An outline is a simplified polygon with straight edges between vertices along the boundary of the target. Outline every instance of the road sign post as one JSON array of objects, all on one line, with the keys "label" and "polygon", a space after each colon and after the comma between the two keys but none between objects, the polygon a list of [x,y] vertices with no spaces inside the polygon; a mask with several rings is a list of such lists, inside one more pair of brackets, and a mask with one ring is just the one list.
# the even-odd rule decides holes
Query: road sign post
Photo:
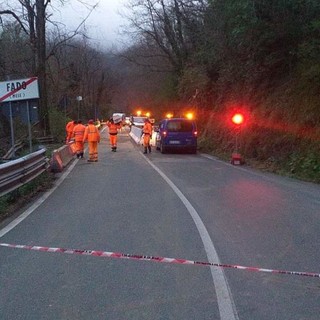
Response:
[{"label": "road sign post", "polygon": [[10,113],[11,141],[13,147],[15,142],[14,139],[13,116],[12,113],[12,102],[14,101],[27,100],[27,112],[28,126],[29,138],[30,154],[32,150],[31,123],[30,116],[29,100],[34,99],[39,99],[38,78],[36,77],[32,77],[25,79],[11,80],[3,82],[0,82],[0,103],[5,102],[9,102]]},{"label": "road sign post", "polygon": [[78,119],[80,119],[80,103],[82,100],[82,96],[77,96],[76,100],[78,101]]},{"label": "road sign post", "polygon": [[27,99],[27,111],[28,127],[28,131],[29,141],[29,145],[30,153],[32,153],[32,137],[31,126],[30,113],[30,109],[29,102]]},{"label": "road sign post", "polygon": [[[12,104],[13,103],[9,102],[9,111],[10,123],[11,139],[11,146],[13,147],[15,143],[14,132],[13,121],[12,108]],[[15,152],[13,148],[13,157],[15,157]]]}]

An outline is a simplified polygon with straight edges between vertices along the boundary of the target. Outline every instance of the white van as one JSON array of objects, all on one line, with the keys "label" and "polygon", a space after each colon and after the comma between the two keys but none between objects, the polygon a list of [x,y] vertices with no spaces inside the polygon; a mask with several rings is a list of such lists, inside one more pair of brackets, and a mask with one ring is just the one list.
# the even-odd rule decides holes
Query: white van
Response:
[{"label": "white van", "polygon": [[116,123],[120,123],[124,125],[125,123],[126,116],[125,113],[113,113],[112,117],[115,124]]}]

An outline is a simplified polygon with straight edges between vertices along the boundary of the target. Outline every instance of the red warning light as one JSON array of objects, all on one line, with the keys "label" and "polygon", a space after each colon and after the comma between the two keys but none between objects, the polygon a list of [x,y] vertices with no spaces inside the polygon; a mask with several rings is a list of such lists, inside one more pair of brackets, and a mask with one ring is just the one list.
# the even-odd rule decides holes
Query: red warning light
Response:
[{"label": "red warning light", "polygon": [[241,113],[237,113],[233,115],[232,118],[232,122],[237,125],[241,125],[244,121],[244,117]]}]

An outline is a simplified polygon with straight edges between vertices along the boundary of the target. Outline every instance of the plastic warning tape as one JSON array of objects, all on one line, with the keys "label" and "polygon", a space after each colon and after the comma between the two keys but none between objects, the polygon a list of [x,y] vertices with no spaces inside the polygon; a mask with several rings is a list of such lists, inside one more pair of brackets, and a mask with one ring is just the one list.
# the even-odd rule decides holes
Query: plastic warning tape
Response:
[{"label": "plastic warning tape", "polygon": [[81,255],[110,258],[128,259],[144,261],[150,261],[162,263],[166,263],[188,265],[207,266],[211,267],[228,268],[257,272],[263,272],[277,274],[281,274],[301,276],[312,277],[320,278],[320,274],[318,273],[304,272],[281,270],[270,269],[237,265],[206,262],[205,262],[182,259],[161,257],[144,255],[129,254],[123,253],[102,251],[90,250],[69,249],[49,247],[37,246],[21,245],[4,243],[0,243],[0,246],[4,247],[38,251],[55,253],[59,253]]}]

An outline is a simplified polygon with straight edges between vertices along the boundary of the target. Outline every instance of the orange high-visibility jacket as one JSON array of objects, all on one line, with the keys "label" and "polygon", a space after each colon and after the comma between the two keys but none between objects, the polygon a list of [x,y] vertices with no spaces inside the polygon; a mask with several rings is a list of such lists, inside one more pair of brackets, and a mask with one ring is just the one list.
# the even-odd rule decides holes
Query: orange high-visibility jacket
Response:
[{"label": "orange high-visibility jacket", "polygon": [[76,125],[75,124],[73,131],[73,136],[76,142],[77,141],[83,141],[85,131],[86,127],[81,123],[80,123]]},{"label": "orange high-visibility jacket", "polygon": [[143,130],[142,130],[145,135],[148,135],[146,134],[151,135],[152,133],[152,126],[150,122],[146,122],[144,125]]},{"label": "orange high-visibility jacket", "polygon": [[109,129],[109,134],[112,135],[117,135],[118,131],[121,127],[120,124],[116,124],[111,122],[107,122],[107,125]]},{"label": "orange high-visibility jacket", "polygon": [[100,142],[100,135],[99,131],[95,125],[93,124],[89,124],[85,129],[83,140],[83,141],[94,142]]},{"label": "orange high-visibility jacket", "polygon": [[66,132],[68,133],[72,133],[75,125],[74,126],[74,121],[71,121],[67,123],[66,128]]}]

